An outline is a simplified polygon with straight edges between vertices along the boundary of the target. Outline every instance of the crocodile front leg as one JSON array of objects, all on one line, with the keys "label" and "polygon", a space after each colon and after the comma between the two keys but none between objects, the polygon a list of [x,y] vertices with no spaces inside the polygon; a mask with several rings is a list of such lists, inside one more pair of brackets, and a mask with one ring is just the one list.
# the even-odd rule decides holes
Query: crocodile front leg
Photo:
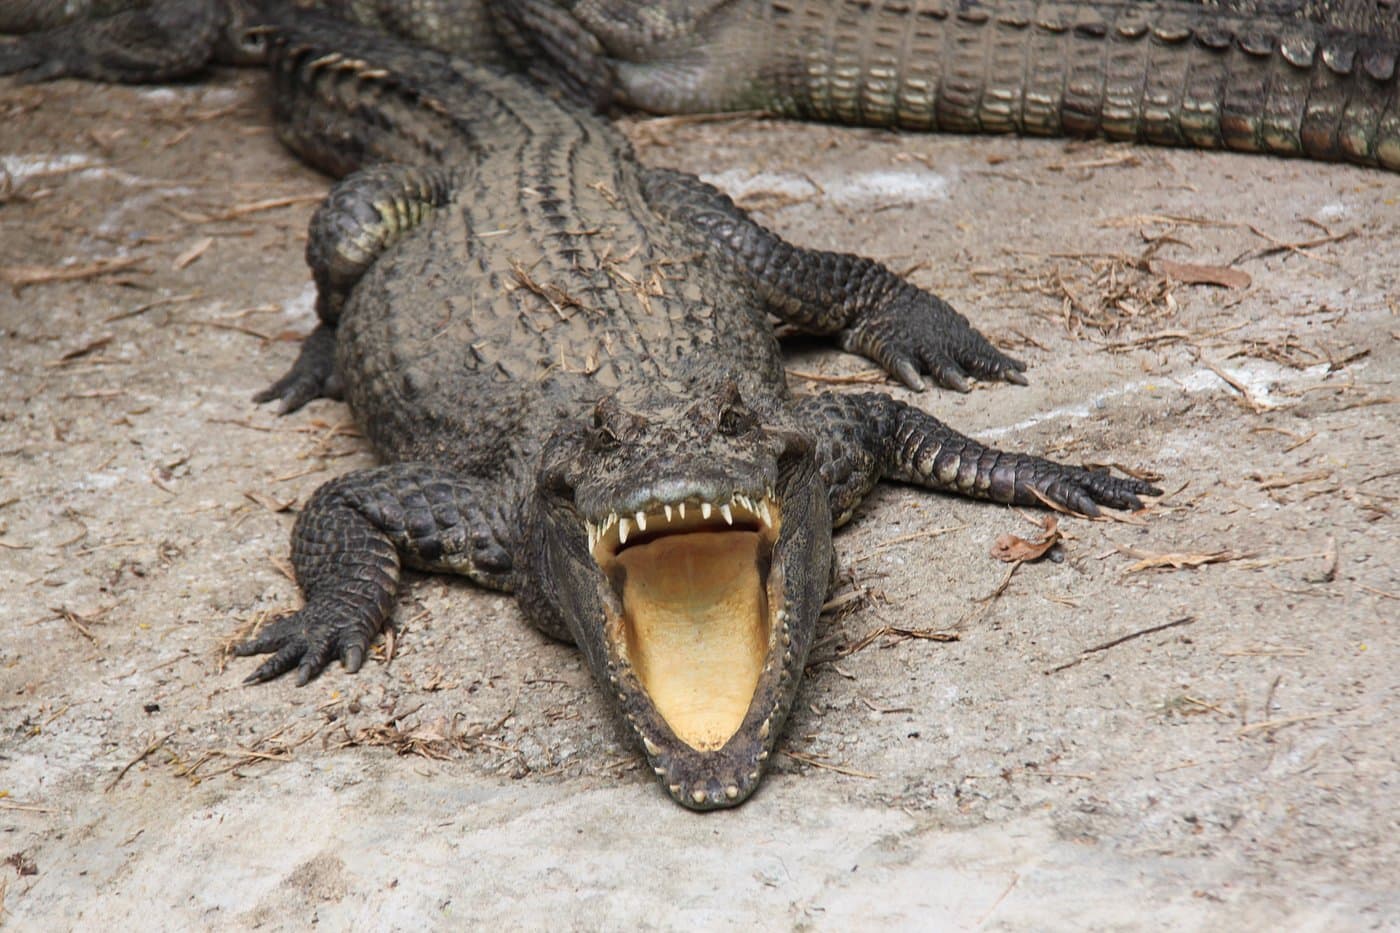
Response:
[{"label": "crocodile front leg", "polygon": [[1023,363],[999,351],[960,314],[941,299],[909,283],[878,262],[850,254],[811,250],[793,246],[757,223],[721,191],[686,173],[663,169],[645,169],[644,188],[649,203],[660,213],[703,234],[710,247],[750,277],[772,314],[813,334],[837,336],[843,349],[868,357],[913,390],[924,389],[923,372],[941,385],[964,393],[970,390],[968,375],[1026,385]]},{"label": "crocodile front leg", "polygon": [[345,302],[363,274],[381,254],[409,230],[422,223],[430,211],[448,202],[452,187],[451,174],[442,168],[381,163],[356,172],[336,184],[313,216],[308,231],[306,258],[317,287],[317,313],[321,322],[305,340],[291,369],[271,386],[254,396],[256,402],[280,401],[282,414],[293,412],[315,398],[340,398],[343,389],[335,373],[335,329]]},{"label": "crocodile front leg", "polygon": [[1052,504],[1090,517],[1100,514],[1100,506],[1133,510],[1143,507],[1139,495],[1162,495],[1160,490],[1143,481],[1062,464],[1031,455],[1002,451],[982,444],[951,429],[933,416],[881,393],[836,395],[828,393],[800,400],[795,411],[799,423],[819,439],[818,461],[829,490],[830,509],[835,527],[844,523],[880,479],[891,479],[997,502],[1025,505]]},{"label": "crocodile front leg", "polygon": [[429,464],[402,463],[348,474],[321,486],[299,516],[293,530],[292,563],[306,603],[301,609],[274,621],[252,639],[233,649],[238,656],[273,653],[246,681],[263,683],[296,667],[298,685],[304,685],[337,656],[348,671],[357,672],[373,639],[381,632],[390,616],[402,566],[464,575],[483,586],[509,590],[514,540],[506,531],[513,526],[504,513],[507,499],[485,481],[465,478]]}]

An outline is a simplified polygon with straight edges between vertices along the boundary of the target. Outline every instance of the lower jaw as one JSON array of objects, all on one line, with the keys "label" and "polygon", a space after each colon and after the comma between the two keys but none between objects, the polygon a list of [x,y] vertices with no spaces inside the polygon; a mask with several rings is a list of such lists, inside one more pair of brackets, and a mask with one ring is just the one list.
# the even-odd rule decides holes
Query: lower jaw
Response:
[{"label": "lower jaw", "polygon": [[623,551],[616,558],[623,610],[618,647],[654,708],[678,740],[694,752],[717,752],[729,742],[745,721],[774,646],[774,630],[765,582],[767,563],[766,544],[761,533],[747,530],[701,531],[665,536]]}]

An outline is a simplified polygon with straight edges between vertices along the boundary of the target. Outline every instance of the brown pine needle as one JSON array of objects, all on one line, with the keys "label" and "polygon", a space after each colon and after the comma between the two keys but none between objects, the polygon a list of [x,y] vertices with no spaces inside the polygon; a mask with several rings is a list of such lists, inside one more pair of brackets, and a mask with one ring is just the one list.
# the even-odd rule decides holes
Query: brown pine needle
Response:
[{"label": "brown pine needle", "polygon": [[784,750],[783,754],[792,759],[817,768],[849,776],[867,779],[875,779],[876,775],[846,767],[825,762],[809,754],[790,750]]}]

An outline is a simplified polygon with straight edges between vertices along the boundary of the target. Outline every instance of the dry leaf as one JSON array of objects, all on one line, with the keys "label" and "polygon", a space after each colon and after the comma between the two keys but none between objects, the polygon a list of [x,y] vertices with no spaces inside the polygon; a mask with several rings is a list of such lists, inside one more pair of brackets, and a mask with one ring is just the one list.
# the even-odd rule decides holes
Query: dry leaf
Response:
[{"label": "dry leaf", "polygon": [[1117,550],[1129,556],[1139,558],[1136,563],[1129,566],[1123,573],[1128,574],[1151,569],[1193,569],[1207,564],[1231,561],[1251,556],[1226,549],[1214,552],[1193,552],[1150,553],[1134,548],[1119,546]]},{"label": "dry leaf", "polygon": [[1186,284],[1196,284],[1217,285],[1232,289],[1247,288],[1252,282],[1251,276],[1245,271],[1229,267],[1175,262],[1167,259],[1155,259],[1150,264],[1151,271]]},{"label": "dry leaf", "polygon": [[1013,534],[1003,534],[997,538],[991,551],[992,557],[1005,562],[1034,561],[1041,558],[1056,544],[1062,539],[1058,527],[1058,520],[1056,516],[1046,516],[1042,524],[1045,533],[1036,541],[1029,541]]}]

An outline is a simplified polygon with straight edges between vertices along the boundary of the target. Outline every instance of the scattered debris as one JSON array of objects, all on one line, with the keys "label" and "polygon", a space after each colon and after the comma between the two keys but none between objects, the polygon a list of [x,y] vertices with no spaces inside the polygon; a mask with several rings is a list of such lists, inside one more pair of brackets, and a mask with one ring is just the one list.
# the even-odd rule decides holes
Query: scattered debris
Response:
[{"label": "scattered debris", "polygon": [[1211,552],[1181,552],[1153,553],[1127,546],[1115,545],[1119,552],[1139,560],[1123,571],[1124,575],[1155,569],[1194,569],[1207,564],[1220,563],[1248,558],[1253,555],[1246,553],[1238,553],[1227,549]]},{"label": "scattered debris", "polygon": [[157,307],[167,305],[187,302],[202,297],[200,293],[195,292],[187,294],[154,300],[125,311],[119,312],[103,319],[102,323],[106,324],[140,315]]},{"label": "scattered debris", "polygon": [[201,224],[231,220],[258,213],[302,203],[319,202],[325,200],[325,192],[271,198],[237,205],[213,214],[201,214],[184,210],[168,205],[164,208],[187,222],[195,224]]},{"label": "scattered debris", "polygon": [[564,313],[566,308],[583,308],[582,303],[559,287],[546,283],[540,283],[534,280],[524,266],[518,262],[512,261],[512,271],[519,285],[534,293],[545,300],[561,320],[567,320],[569,316]]},{"label": "scattered debris", "polygon": [[1291,476],[1283,474],[1265,477],[1258,473],[1248,474],[1248,478],[1257,482],[1261,491],[1275,490],[1331,478],[1334,474],[1332,470],[1322,469]]},{"label": "scattered debris", "polygon": [[80,620],[78,615],[72,611],[65,608],[61,608],[56,610],[62,618],[72,626],[85,638],[95,646],[99,644],[93,632]]},{"label": "scattered debris", "polygon": [[455,722],[441,717],[428,724],[406,727],[399,725],[415,711],[398,715],[383,723],[358,729],[333,747],[340,748],[362,745],[388,747],[401,756],[415,756],[438,760],[448,760],[454,752],[483,747],[517,753],[516,749],[494,742],[487,741],[486,737],[499,732],[514,715],[513,709],[493,723],[464,731],[458,731]]},{"label": "scattered debris", "polygon": [[1075,666],[1094,654],[1104,651],[1140,637],[1177,627],[1191,624],[1196,621],[1195,616],[1185,616],[1172,621],[1133,632],[1083,650],[1073,659],[1045,671],[1047,675],[1059,672]]},{"label": "scattered debris", "polygon": [[875,779],[876,775],[839,765],[829,763],[816,756],[810,754],[788,749],[782,749],[781,754],[797,762],[821,769],[848,776],[866,779]]},{"label": "scattered debris", "polygon": [[14,296],[18,298],[24,289],[35,285],[86,280],[125,271],[146,272],[137,268],[146,260],[143,256],[101,258],[90,262],[56,266],[27,265],[0,267],[0,280],[8,283]]},{"label": "scattered debris", "polygon": [[[257,739],[253,747],[241,747],[203,750],[193,762],[187,763],[172,753],[170,762],[175,765],[177,775],[186,778],[193,784],[261,762],[284,762],[292,760],[292,752],[322,731],[326,723],[317,724],[296,740],[288,742],[277,741],[290,727],[288,723]],[[200,773],[202,766],[218,759],[224,759],[231,762],[216,771]]]},{"label": "scattered debris", "polygon": [[135,765],[143,761],[167,742],[175,733],[171,732],[151,742],[134,758],[128,762],[108,784],[104,789],[104,793],[112,791]]},{"label": "scattered debris", "polygon": [[1258,401],[1244,384],[1224,371],[1217,365],[1209,361],[1203,361],[1205,366],[1239,394],[1246,405],[1256,414],[1271,410],[1275,407],[1269,403]]},{"label": "scattered debris", "polygon": [[847,375],[832,375],[787,369],[787,376],[808,381],[829,384],[879,384],[885,382],[889,377],[881,370],[865,370]]},{"label": "scattered debris", "polygon": [[22,851],[18,851],[5,858],[3,864],[14,869],[20,877],[33,876],[38,874],[38,869],[36,863]]},{"label": "scattered debris", "polygon": [[898,536],[879,543],[874,547],[855,556],[849,562],[849,566],[854,566],[901,545],[918,540],[922,540],[965,529],[967,524],[953,526],[945,526],[927,529]]},{"label": "scattered debris", "polygon": [[110,344],[115,339],[113,334],[105,334],[90,341],[76,348],[66,351],[58,358],[45,364],[50,367],[58,367],[84,357]]},{"label": "scattered debris", "polygon": [[1277,646],[1265,643],[1266,644],[1252,645],[1222,649],[1219,654],[1226,657],[1304,657],[1310,653],[1309,649],[1297,646]]},{"label": "scattered debris", "polygon": [[1315,574],[1309,574],[1304,578],[1310,583],[1330,583],[1335,581],[1339,567],[1339,554],[1336,537],[1329,536],[1326,549],[1323,553],[1325,564],[1322,570]]},{"label": "scattered debris", "polygon": [[1299,723],[1336,716],[1345,711],[1334,711],[1321,713],[1303,714],[1262,721],[1242,727],[1236,733],[1236,737],[1242,737],[1259,732],[1272,733],[1280,728]]},{"label": "scattered debris", "polygon": [[1037,561],[1043,557],[1063,539],[1058,527],[1058,518],[1054,515],[1046,515],[1038,523],[1044,531],[1036,541],[1030,541],[1009,533],[1003,534],[997,538],[991,550],[991,556],[1005,562]]},{"label": "scattered debris", "polygon": [[1154,259],[1149,262],[1149,268],[1153,273],[1165,276],[1184,284],[1197,284],[1216,285],[1231,289],[1239,289],[1248,288],[1252,283],[1252,277],[1245,271],[1228,266],[1208,265],[1176,262],[1168,259]]},{"label": "scattered debris", "polygon": [[279,500],[265,493],[255,490],[244,490],[244,497],[274,513],[281,513],[291,510],[296,501],[295,497],[285,500]]},{"label": "scattered debris", "polygon": [[173,260],[171,267],[173,271],[183,270],[201,257],[212,245],[214,241],[213,237],[206,236],[199,240],[183,251]]}]

